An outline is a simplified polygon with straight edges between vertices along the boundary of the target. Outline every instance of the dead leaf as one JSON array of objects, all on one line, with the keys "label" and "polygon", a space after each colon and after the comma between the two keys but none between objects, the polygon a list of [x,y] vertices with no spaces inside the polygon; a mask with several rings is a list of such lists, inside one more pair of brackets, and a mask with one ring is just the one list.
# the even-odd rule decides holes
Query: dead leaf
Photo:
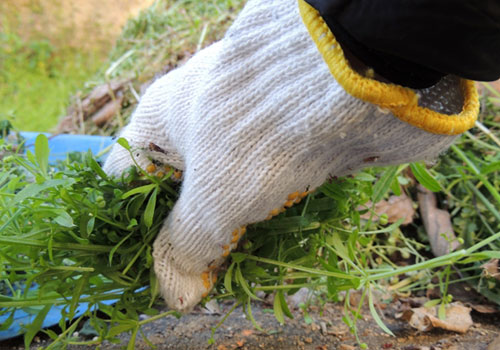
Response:
[{"label": "dead leaf", "polygon": [[362,292],[358,290],[357,291],[353,291],[349,293],[349,305],[354,309],[358,307],[361,300],[362,294]]},{"label": "dead leaf", "polygon": [[354,350],[357,349],[353,346],[345,344],[341,344],[339,347],[339,350]]},{"label": "dead leaf", "polygon": [[[433,254],[437,257],[445,255],[459,247],[460,244],[457,242],[455,234],[453,230],[450,215],[447,211],[443,210],[437,208],[436,199],[434,193],[419,184],[418,189],[418,201],[421,215],[430,243]],[[443,238],[442,234],[446,235],[447,239]]]},{"label": "dead leaf", "polygon": [[245,337],[251,336],[253,334],[253,330],[249,329],[246,329],[242,331],[242,335]]},{"label": "dead leaf", "polygon": [[438,306],[426,308],[426,307],[415,308],[404,312],[403,319],[407,320],[410,326],[422,332],[428,331],[434,328],[439,328],[460,333],[465,333],[473,323],[470,313],[471,309],[459,303],[452,303],[446,307],[446,316],[445,320],[442,320],[437,317]]},{"label": "dead leaf", "polygon": [[[383,200],[376,203],[374,209],[375,213],[379,216],[385,213],[388,217],[388,222],[393,223],[401,219],[405,220],[401,223],[405,225],[412,223],[415,212],[412,200],[404,193],[399,196],[391,196],[387,201]],[[370,208],[372,206],[372,202],[367,202],[362,208],[358,208],[358,210]],[[369,212],[362,215],[361,218],[365,219],[369,219],[371,215]],[[375,216],[372,220],[378,220]]]},{"label": "dead leaf", "polygon": [[498,280],[500,280],[499,264],[499,259],[492,259],[480,267],[484,270],[482,272],[484,276],[490,278],[494,278]]},{"label": "dead leaf", "polygon": [[485,314],[491,314],[500,312],[500,311],[497,306],[493,305],[473,304],[470,305],[470,306],[474,311]]},{"label": "dead leaf", "polygon": [[500,350],[500,336],[499,336],[491,342],[488,346],[487,350]]},{"label": "dead leaf", "polygon": [[404,304],[409,304],[410,307],[415,308],[420,307],[426,303],[429,299],[425,297],[416,297],[412,296],[412,297],[403,298],[399,298],[399,301]]}]

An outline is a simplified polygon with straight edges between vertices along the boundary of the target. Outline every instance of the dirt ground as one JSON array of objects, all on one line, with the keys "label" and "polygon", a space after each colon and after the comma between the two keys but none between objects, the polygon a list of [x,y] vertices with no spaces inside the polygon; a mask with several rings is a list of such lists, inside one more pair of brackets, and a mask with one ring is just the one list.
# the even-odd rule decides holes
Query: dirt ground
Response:
[{"label": "dirt ground", "polygon": [[[263,331],[256,330],[240,308],[236,309],[214,335],[215,344],[209,345],[212,330],[232,306],[232,302],[224,302],[219,305],[220,310],[214,311],[198,307],[192,313],[181,318],[169,317],[147,324],[142,328],[145,334],[157,350],[187,350],[210,349],[219,350],[288,349],[311,350],[351,350],[360,349],[355,338],[342,321],[343,309],[340,304],[327,304],[322,308],[312,306],[309,311],[310,318],[307,323],[300,308],[293,308],[294,320],[287,319],[285,325],[280,325],[273,315],[272,305],[260,302],[253,304],[253,315]],[[364,319],[358,321],[359,338],[368,345],[368,349],[414,350],[500,350],[500,313],[488,314],[472,313],[474,324],[465,334],[461,334],[437,329],[424,333],[420,333],[413,329],[404,321],[395,318],[401,306],[401,302],[394,302],[384,309],[382,315],[386,324],[397,337],[386,335],[372,319],[368,310],[363,311]],[[0,343],[0,349],[5,350],[24,349],[21,338]],[[122,344],[104,343],[100,349],[118,350],[126,346],[129,335],[124,335]],[[141,350],[152,348],[140,337],[135,348]],[[45,340],[38,338],[32,349],[48,345]],[[93,350],[98,348],[83,346],[72,346],[69,350]]]}]

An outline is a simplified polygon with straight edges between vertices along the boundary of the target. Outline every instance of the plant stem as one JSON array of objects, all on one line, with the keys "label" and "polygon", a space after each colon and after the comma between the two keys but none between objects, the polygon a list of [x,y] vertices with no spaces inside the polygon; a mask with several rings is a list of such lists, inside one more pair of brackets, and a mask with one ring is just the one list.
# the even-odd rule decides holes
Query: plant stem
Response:
[{"label": "plant stem", "polygon": [[350,274],[333,272],[305,267],[273,260],[256,256],[248,255],[247,258],[248,259],[264,263],[280,266],[293,269],[310,273],[317,275],[321,275],[325,276],[334,277],[345,279],[355,279],[359,277],[348,275]]},{"label": "plant stem", "polygon": [[448,254],[443,256],[434,258],[420,263],[404,267],[399,268],[392,271],[372,275],[367,277],[367,282],[375,281],[381,279],[392,277],[397,275],[419,270],[425,269],[429,269],[437,267],[444,266],[452,264],[459,259],[465,255],[466,255],[466,251],[462,249],[453,253]]},{"label": "plant stem", "polygon": [[138,325],[141,326],[146,324],[157,320],[168,316],[173,315],[177,317],[177,319],[179,314],[177,311],[171,310],[166,312],[165,312],[151,317],[142,321],[139,322]]},{"label": "plant stem", "polygon": [[500,194],[495,188],[488,180],[480,171],[474,163],[467,157],[463,151],[459,149],[456,145],[452,145],[451,148],[468,166],[489,191],[496,201],[500,204]]},{"label": "plant stem", "polygon": [[[74,243],[60,243],[54,242],[51,248],[58,250],[69,250],[84,251],[101,253],[105,253],[110,252],[113,247],[106,246],[100,245],[86,245]],[[47,248],[47,243],[42,241],[35,240],[29,239],[19,239],[14,237],[10,237],[6,238],[0,237],[0,244],[7,246],[27,246],[43,248]]]},{"label": "plant stem", "polygon": [[313,283],[295,284],[283,285],[263,286],[258,286],[254,288],[254,290],[259,291],[266,291],[283,290],[299,288],[304,288],[302,287],[308,288],[326,284],[326,282],[324,283]]}]

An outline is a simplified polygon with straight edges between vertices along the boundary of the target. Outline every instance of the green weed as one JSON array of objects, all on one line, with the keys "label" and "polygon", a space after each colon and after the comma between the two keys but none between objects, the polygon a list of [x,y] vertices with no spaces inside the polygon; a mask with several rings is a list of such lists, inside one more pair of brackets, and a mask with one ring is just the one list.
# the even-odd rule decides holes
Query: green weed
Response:
[{"label": "green weed", "polygon": [[[26,327],[25,340],[27,347],[38,331],[50,305],[64,305],[60,323],[61,334],[45,331],[55,341],[49,347],[76,343],[70,336],[85,316],[98,335],[98,340],[85,343],[93,345],[104,340],[117,341],[116,336],[123,332],[133,332],[129,348],[133,348],[140,327],[146,323],[175,312],[159,314],[156,308],[158,285],[152,269],[151,245],[165,217],[176,202],[178,187],[169,180],[169,173],[162,180],[149,176],[144,170],[132,168],[119,179],[108,178],[92,155],[71,155],[66,162],[53,166],[48,163],[48,142],[43,135],[36,140],[35,154],[5,156],[0,167],[0,272],[3,282],[0,304],[0,313],[12,315],[17,308],[29,309],[41,308],[35,321]],[[482,276],[481,262],[500,257],[496,244],[500,238],[500,232],[490,234],[474,244],[441,257],[427,258],[420,252],[419,245],[405,236],[399,222],[390,225],[360,218],[359,205],[385,197],[408,165],[373,170],[327,182],[302,202],[269,221],[249,226],[247,235],[230,257],[212,295],[206,298],[230,299],[243,306],[248,318],[259,328],[252,315],[252,301],[259,299],[258,292],[274,293],[274,315],[281,324],[291,315],[285,297],[306,286],[324,301],[346,300],[344,320],[356,336],[356,320],[360,317],[363,301],[357,309],[348,304],[349,291],[360,290],[362,300],[367,300],[370,312],[381,328],[391,334],[377,313],[375,290],[386,290],[394,278],[409,282],[394,291],[413,290],[426,286],[434,276],[439,278],[443,298],[436,302],[444,306],[451,300],[445,288],[455,279],[450,272],[452,266],[471,275],[469,281],[482,292],[486,291],[498,302],[498,281]],[[400,266],[389,258],[392,250],[409,252],[411,265]],[[432,186],[436,180],[422,165],[413,165]],[[84,301],[89,303],[84,315],[74,320],[77,306]],[[1,152],[9,153],[13,147],[1,139]],[[388,245],[388,239],[397,236],[400,244]],[[112,307],[102,302],[111,299],[119,300]],[[139,321],[140,313],[151,315],[151,319]],[[119,143],[128,149],[127,141],[120,138]],[[107,316],[103,317],[96,312],[97,308]]]}]

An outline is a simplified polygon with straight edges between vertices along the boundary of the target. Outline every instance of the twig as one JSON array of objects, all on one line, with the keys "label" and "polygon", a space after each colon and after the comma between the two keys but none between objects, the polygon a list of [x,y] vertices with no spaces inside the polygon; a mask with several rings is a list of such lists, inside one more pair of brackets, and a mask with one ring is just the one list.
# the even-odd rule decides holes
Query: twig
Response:
[{"label": "twig", "polygon": [[80,95],[80,93],[78,93],[76,97],[77,99],[76,103],[77,105],[77,113],[80,126],[80,132],[81,134],[85,134],[85,127],[84,116],[82,107],[82,103]]},{"label": "twig", "polygon": [[131,82],[129,82],[128,85],[129,88],[137,103],[138,102],[140,101],[140,97],[136,90],[134,88]]},{"label": "twig", "polygon": [[201,34],[197,45],[196,52],[200,51],[202,47],[202,45],[205,39],[207,33],[208,27],[208,23],[205,23],[203,27],[202,32]]},{"label": "twig", "polygon": [[482,131],[489,137],[499,146],[500,146],[500,139],[499,139],[485,126],[481,122],[477,121],[475,122],[475,126],[479,128]]}]

